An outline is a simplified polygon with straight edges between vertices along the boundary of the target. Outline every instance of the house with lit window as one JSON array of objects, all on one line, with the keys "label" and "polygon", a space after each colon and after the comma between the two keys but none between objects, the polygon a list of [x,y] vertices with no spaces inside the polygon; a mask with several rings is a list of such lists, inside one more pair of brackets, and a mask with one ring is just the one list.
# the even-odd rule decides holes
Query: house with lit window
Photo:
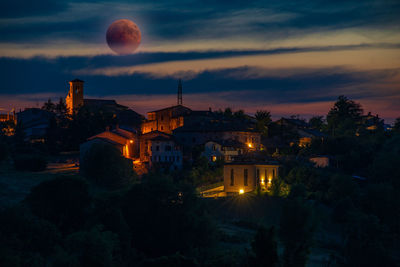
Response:
[{"label": "house with lit window", "polygon": [[155,168],[174,170],[181,169],[182,165],[182,151],[179,145],[175,141],[173,136],[159,131],[154,131],[149,133],[141,135],[140,138],[140,161],[146,165],[148,169]]},{"label": "house with lit window", "polygon": [[201,154],[206,157],[210,162],[214,162],[218,160],[222,160],[225,162],[230,162],[234,160],[234,158],[242,154],[246,149],[246,145],[238,141],[231,139],[227,140],[211,141],[206,142],[204,146],[204,152]]},{"label": "house with lit window", "polygon": [[272,181],[277,178],[280,165],[276,162],[232,162],[224,165],[224,191],[229,194],[240,194],[256,190],[258,186],[263,190],[268,189],[271,185]]},{"label": "house with lit window", "polygon": [[203,120],[197,121],[193,120],[193,122],[187,123],[185,125],[174,130],[173,134],[176,138],[178,142],[186,147],[191,148],[198,145],[203,145],[212,140],[232,140],[245,144],[247,150],[256,151],[261,149],[261,133],[245,124],[233,121],[228,122],[215,120]]},{"label": "house with lit window", "polygon": [[118,149],[124,157],[134,159],[139,157],[139,143],[137,133],[133,132],[123,129],[116,125],[116,129],[110,130],[108,126],[105,132],[103,132],[88,138],[87,142],[81,144],[80,149],[80,154],[82,155],[90,148],[92,144],[100,142],[104,142],[112,145]]}]

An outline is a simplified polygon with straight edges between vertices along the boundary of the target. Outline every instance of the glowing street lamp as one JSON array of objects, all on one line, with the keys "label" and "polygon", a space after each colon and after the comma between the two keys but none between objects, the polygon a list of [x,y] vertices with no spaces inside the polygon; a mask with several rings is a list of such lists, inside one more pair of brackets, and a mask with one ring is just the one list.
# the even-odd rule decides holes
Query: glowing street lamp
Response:
[{"label": "glowing street lamp", "polygon": [[244,194],[244,190],[242,189],[240,189],[239,192],[239,194]]}]

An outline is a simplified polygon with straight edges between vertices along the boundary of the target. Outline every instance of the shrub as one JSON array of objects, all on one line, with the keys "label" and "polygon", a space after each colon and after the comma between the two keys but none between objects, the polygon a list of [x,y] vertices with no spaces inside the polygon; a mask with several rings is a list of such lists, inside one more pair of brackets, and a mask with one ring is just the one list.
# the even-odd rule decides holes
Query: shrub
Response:
[{"label": "shrub", "polygon": [[103,143],[97,143],[92,145],[89,149],[83,156],[83,158],[80,163],[80,170],[87,179],[101,186],[116,188],[127,184],[135,178],[135,174],[133,168],[132,161],[123,157],[118,149],[109,144]]},{"label": "shrub", "polygon": [[47,166],[47,161],[43,156],[37,155],[31,155],[25,154],[27,155],[20,155],[14,158],[14,166],[16,170],[25,171],[34,171],[36,172],[45,170]]},{"label": "shrub", "polygon": [[83,225],[87,214],[86,212],[91,200],[89,195],[87,182],[81,179],[66,177],[60,177],[60,178],[43,182],[33,188],[30,194],[26,197],[25,201],[31,209],[34,214],[55,224],[63,231],[67,231],[77,229]]}]

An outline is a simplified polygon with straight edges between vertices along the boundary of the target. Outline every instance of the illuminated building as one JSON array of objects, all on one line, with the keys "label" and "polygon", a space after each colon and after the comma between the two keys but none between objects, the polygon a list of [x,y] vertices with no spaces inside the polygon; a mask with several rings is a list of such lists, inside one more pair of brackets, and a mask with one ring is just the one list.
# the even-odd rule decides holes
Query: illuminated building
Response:
[{"label": "illuminated building", "polygon": [[182,168],[182,162],[183,158],[182,153],[180,146],[176,144],[173,136],[162,132],[154,131],[149,133],[141,135],[140,138],[140,161],[146,165],[148,169],[155,168],[167,169],[174,170]]},{"label": "illuminated building", "polygon": [[278,176],[279,164],[272,162],[269,163],[265,162],[233,162],[224,165],[224,191],[227,193],[242,193],[250,192],[256,190],[258,185],[262,189],[266,189],[271,186],[272,180]]},{"label": "illuminated building", "polygon": [[103,132],[89,138],[87,142],[82,144],[80,148],[81,154],[85,152],[92,143],[96,143],[102,141],[113,145],[120,151],[123,156],[127,158],[134,159],[139,157],[139,143],[138,138],[136,133],[123,129],[117,126],[115,129],[111,130],[107,129]]},{"label": "illuminated building", "polygon": [[246,150],[246,146],[242,143],[234,140],[222,140],[220,141],[209,141],[205,143],[204,148],[204,152],[201,154],[206,157],[209,161],[214,162],[217,160],[224,160],[224,162],[231,162],[236,157],[242,154]]}]

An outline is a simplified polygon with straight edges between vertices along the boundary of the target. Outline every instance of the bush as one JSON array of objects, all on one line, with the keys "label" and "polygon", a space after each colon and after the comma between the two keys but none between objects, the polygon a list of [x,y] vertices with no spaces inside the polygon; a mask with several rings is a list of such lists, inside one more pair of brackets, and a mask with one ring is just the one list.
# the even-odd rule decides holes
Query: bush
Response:
[{"label": "bush", "polygon": [[86,212],[91,200],[89,195],[87,182],[82,179],[63,177],[43,182],[33,188],[30,194],[26,197],[25,201],[31,209],[34,214],[53,223],[63,231],[68,231],[78,229],[82,226],[85,221],[87,213]]},{"label": "bush", "polygon": [[131,160],[124,158],[118,149],[109,144],[101,143],[97,143],[92,145],[90,149],[85,153],[80,163],[80,170],[87,179],[101,186],[116,188],[127,184],[135,178],[135,173],[133,170],[133,165]]},{"label": "bush", "polygon": [[39,155],[21,155],[14,158],[14,166],[16,170],[25,171],[32,171],[37,172],[45,170],[47,166],[47,160],[43,157]]}]

